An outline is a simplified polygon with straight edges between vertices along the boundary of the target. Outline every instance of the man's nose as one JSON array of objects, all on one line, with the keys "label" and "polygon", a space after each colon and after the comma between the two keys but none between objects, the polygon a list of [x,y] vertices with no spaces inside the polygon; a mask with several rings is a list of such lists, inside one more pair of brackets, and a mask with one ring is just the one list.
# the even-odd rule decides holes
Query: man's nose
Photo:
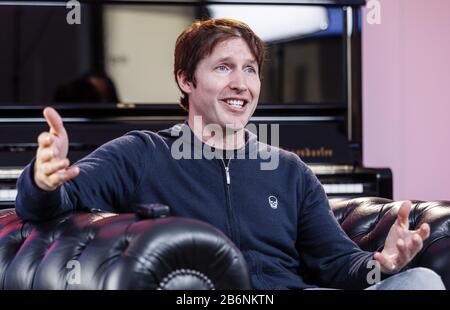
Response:
[{"label": "man's nose", "polygon": [[231,77],[230,84],[229,83],[230,88],[239,92],[242,92],[247,90],[248,89],[245,76],[245,73],[241,71],[234,71]]}]

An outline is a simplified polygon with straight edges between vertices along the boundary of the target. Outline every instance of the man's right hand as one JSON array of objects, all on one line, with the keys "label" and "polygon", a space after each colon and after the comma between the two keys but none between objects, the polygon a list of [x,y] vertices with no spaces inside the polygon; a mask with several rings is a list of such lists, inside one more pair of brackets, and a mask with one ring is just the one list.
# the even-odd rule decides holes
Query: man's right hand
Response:
[{"label": "man's right hand", "polygon": [[63,122],[59,114],[52,107],[46,107],[43,112],[45,118],[50,128],[50,132],[42,132],[38,138],[38,147],[34,169],[34,180],[36,185],[41,189],[45,191],[52,191],[59,187],[62,183],[75,177],[79,174],[79,168],[75,166],[69,167],[70,163],[67,157],[69,143],[67,133],[63,125]]}]

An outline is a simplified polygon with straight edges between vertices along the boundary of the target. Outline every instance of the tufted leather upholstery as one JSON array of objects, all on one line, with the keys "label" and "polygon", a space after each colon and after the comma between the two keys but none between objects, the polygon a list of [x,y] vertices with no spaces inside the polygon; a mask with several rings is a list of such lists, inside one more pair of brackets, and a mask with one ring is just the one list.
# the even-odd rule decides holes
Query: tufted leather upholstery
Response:
[{"label": "tufted leather upholstery", "polygon": [[[382,250],[389,229],[396,219],[398,210],[401,203],[382,198],[366,197],[365,198],[345,199],[330,199],[330,205],[338,221],[349,237],[359,245],[362,249],[370,251]],[[450,289],[450,201],[432,201],[428,202],[418,201],[413,201],[413,206],[409,217],[410,229],[416,229],[423,223],[428,223],[431,229],[430,236],[424,243],[423,248],[413,260],[406,268],[419,267],[426,267],[431,269],[440,275],[447,288]]]},{"label": "tufted leather upholstery", "polygon": [[[236,289],[249,288],[249,279],[244,259],[237,248],[219,231],[207,224],[195,220],[178,218],[165,218],[153,220],[139,220],[134,214],[86,213],[67,214],[52,221],[38,224],[24,223],[16,216],[13,209],[0,210],[0,288],[7,289],[209,289]],[[349,236],[362,248],[369,251],[381,250],[389,229],[395,220],[400,203],[388,199],[367,197],[352,199],[330,199],[330,205],[338,221]],[[440,275],[446,287],[450,289],[450,202],[441,201],[427,202],[413,201],[413,208],[410,215],[410,228],[414,229],[424,222],[430,223],[431,234],[421,251],[408,267],[428,267]],[[66,263],[74,259],[80,263],[81,277],[80,284],[68,284],[67,277],[71,270]]]},{"label": "tufted leather upholstery", "polygon": [[171,217],[156,219],[142,219],[133,214],[89,213],[78,213],[66,214],[51,221],[39,223],[24,223],[16,215],[14,209],[0,210],[0,289],[245,289],[250,287],[247,268],[243,257],[238,249],[220,231],[205,223],[191,219]]}]

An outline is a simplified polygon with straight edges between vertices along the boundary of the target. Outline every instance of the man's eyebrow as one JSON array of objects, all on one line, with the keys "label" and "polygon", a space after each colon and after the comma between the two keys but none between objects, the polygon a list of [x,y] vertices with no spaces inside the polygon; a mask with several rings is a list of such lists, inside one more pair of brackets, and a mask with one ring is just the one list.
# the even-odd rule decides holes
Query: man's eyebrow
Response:
[{"label": "man's eyebrow", "polygon": [[[224,57],[219,59],[215,62],[217,63],[226,62],[231,62],[232,58],[230,57]],[[246,62],[245,63],[255,64],[256,66],[257,62],[255,59],[248,59],[244,61]]]}]

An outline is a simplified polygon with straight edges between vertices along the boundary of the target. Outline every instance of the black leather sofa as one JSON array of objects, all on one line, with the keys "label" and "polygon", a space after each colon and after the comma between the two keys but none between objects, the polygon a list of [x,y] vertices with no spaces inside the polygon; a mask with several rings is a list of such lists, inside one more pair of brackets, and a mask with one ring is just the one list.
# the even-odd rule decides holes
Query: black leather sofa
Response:
[{"label": "black leather sofa", "polygon": [[[245,261],[239,250],[221,232],[207,224],[195,220],[172,217],[149,219],[133,214],[115,214],[98,212],[66,214],[51,221],[39,223],[24,223],[16,215],[13,209],[0,210],[0,289],[249,289],[250,285]],[[359,198],[355,199],[331,199],[330,204],[339,222],[350,237],[363,249],[373,251],[381,249],[388,231],[395,219],[400,203],[382,198]],[[423,202],[415,201],[410,216],[410,228],[414,229],[424,222],[430,223],[431,234],[421,251],[407,268],[421,266],[431,268],[441,276],[447,288],[450,288],[450,202]]]},{"label": "black leather sofa", "polygon": [[242,254],[226,236],[210,225],[193,219],[170,217],[152,219],[144,218],[135,214],[116,214],[99,212],[66,214],[50,221],[38,223],[25,223],[18,218],[13,209],[0,210],[0,289],[168,289],[250,289],[247,267]]}]

